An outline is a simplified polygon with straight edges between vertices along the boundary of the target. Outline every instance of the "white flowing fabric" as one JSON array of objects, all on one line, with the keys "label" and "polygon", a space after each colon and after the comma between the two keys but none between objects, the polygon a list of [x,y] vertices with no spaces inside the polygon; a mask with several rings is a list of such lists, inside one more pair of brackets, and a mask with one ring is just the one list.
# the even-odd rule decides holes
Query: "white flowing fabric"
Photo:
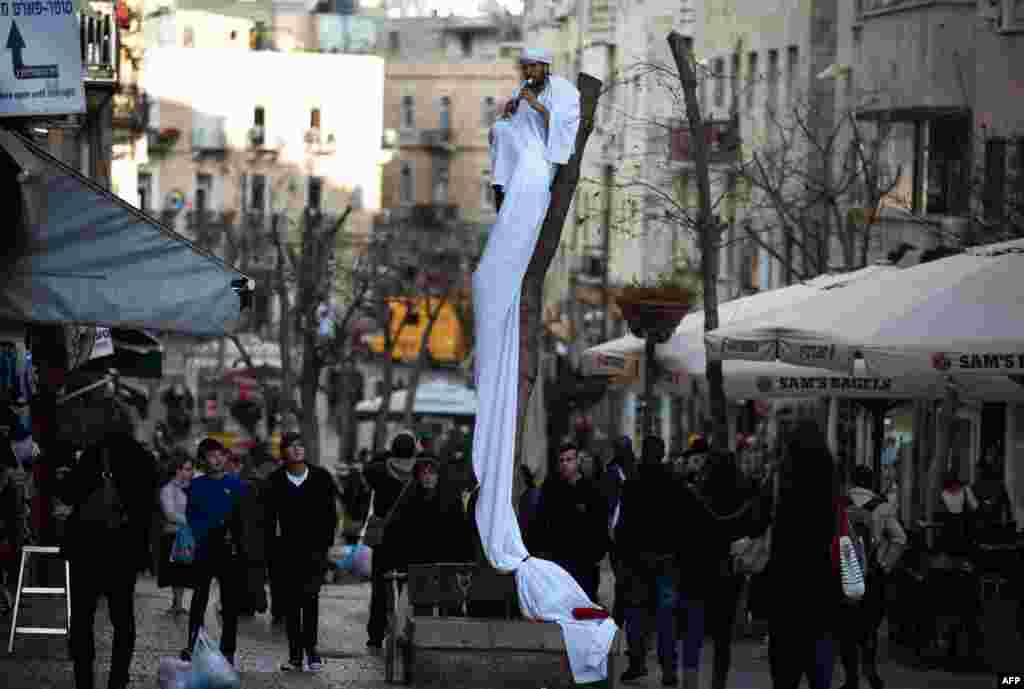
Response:
[{"label": "white flowing fabric", "polygon": [[549,204],[555,164],[566,164],[572,154],[580,117],[579,91],[569,82],[553,75],[539,99],[550,113],[550,134],[546,136],[542,117],[523,100],[513,116],[497,123],[492,132],[491,149],[495,183],[504,186],[505,198],[473,280],[476,347],[475,372],[478,401],[473,444],[473,467],[480,485],[476,519],[484,551],[491,565],[500,571],[515,572],[522,613],[529,619],[559,623],[563,633],[574,678],[577,683],[599,682],[607,676],[607,653],[618,629],[613,621],[575,621],[572,609],[595,607],[570,574],[554,563],[529,556],[512,506],[519,369],[519,309],[521,285]]}]

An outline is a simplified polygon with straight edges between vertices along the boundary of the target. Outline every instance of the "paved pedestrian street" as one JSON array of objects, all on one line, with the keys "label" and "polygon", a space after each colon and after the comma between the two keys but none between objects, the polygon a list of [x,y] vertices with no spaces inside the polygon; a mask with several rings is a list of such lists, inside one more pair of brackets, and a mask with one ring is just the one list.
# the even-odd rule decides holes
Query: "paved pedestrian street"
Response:
[{"label": "paved pedestrian street", "polygon": [[[245,689],[354,688],[385,688],[383,657],[367,653],[364,646],[369,586],[360,582],[325,587],[321,599],[321,644],[326,666],[321,674],[284,674],[277,669],[286,656],[286,638],[283,628],[272,628],[265,614],[240,622],[238,659]],[[418,658],[416,687],[551,689],[572,686],[558,658],[514,657],[424,653]],[[177,655],[185,641],[187,618],[168,616],[170,592],[157,589],[154,578],[142,578],[137,588],[138,637],[132,671],[133,689],[154,689],[159,658]],[[64,639],[29,637],[16,639],[14,655],[0,654],[0,686],[4,689],[73,689],[70,664]],[[883,669],[888,689],[989,689],[995,685],[993,677],[918,671],[890,662]],[[729,686],[734,689],[771,689],[767,664],[755,642],[739,641],[734,650],[734,670]],[[104,605],[97,614],[97,687],[105,687],[111,636]],[[654,657],[649,659],[650,675],[643,681],[628,686],[644,689],[662,686]],[[708,688],[710,654],[706,654],[703,689]],[[211,634],[215,639],[219,631],[211,603]],[[3,618],[4,642],[10,625],[10,616]],[[53,619],[31,621],[53,625]],[[839,686],[841,673],[837,670],[835,686]],[[44,614],[42,607],[32,613]]]}]

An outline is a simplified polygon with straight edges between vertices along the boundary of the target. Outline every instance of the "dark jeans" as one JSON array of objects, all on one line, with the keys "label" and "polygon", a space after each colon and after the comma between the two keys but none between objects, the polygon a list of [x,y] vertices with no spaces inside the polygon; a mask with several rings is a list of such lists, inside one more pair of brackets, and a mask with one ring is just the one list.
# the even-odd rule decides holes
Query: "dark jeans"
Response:
[{"label": "dark jeans", "polygon": [[594,564],[560,561],[555,562],[568,572],[580,586],[589,598],[595,603],[599,603],[597,596],[600,582],[600,563]]},{"label": "dark jeans", "polygon": [[109,615],[113,631],[112,655],[108,686],[112,689],[122,689],[128,685],[136,637],[134,609],[134,597],[136,576],[134,570],[121,568],[105,561],[85,561],[77,560],[71,563],[72,589],[74,593],[71,599],[71,623],[69,647],[74,666],[75,684],[76,689],[93,689],[95,683],[94,670],[95,650],[94,627],[98,601],[101,596],[107,597]]},{"label": "dark jeans", "polygon": [[229,556],[223,556],[195,562],[195,585],[190,607],[188,646],[189,652],[193,649],[199,630],[204,624],[211,584],[214,577],[218,580],[221,602],[222,626],[220,644],[220,650],[232,663],[236,649],[240,596],[244,589],[245,583],[241,566],[237,559]]},{"label": "dark jeans", "polygon": [[834,646],[831,637],[815,638],[815,635],[786,624],[784,620],[779,620],[777,624],[773,624],[770,634],[770,670],[773,689],[798,689],[804,676],[807,677],[809,689],[830,689],[834,662]]},{"label": "dark jeans", "polygon": [[[678,594],[675,576],[671,572],[653,575],[649,584],[653,589],[654,624],[657,638],[657,654],[664,673],[674,674],[677,663],[677,647],[675,623],[676,608],[678,603]],[[646,668],[647,648],[649,634],[651,606],[628,605],[625,609],[626,633],[630,668]],[[630,582],[629,585],[638,586],[637,582]]]},{"label": "dark jeans", "polygon": [[268,569],[271,599],[270,604],[271,615],[274,620],[284,619],[287,606],[287,601],[288,597],[286,588],[283,583],[286,564],[281,556],[276,554],[271,556]]},{"label": "dark jeans", "polygon": [[726,685],[731,663],[731,646],[733,639],[738,601],[743,583],[742,577],[732,576],[716,579],[704,595],[704,600],[697,599],[681,590],[679,606],[686,622],[683,644],[683,670],[699,670],[705,636],[709,636],[714,645],[712,689],[723,689]]},{"label": "dark jeans", "polygon": [[840,652],[845,675],[844,684],[856,688],[859,682],[861,666],[868,676],[878,675],[877,662],[878,630],[885,613],[886,574],[878,570],[872,572],[867,582],[867,589],[863,600],[856,605],[847,605],[843,612],[840,628]]},{"label": "dark jeans", "polygon": [[376,556],[371,562],[371,591],[369,615],[369,620],[367,626],[367,634],[370,642],[382,642],[387,634],[388,620],[388,608],[389,582],[384,579],[384,575],[387,571],[383,566],[378,568]]},{"label": "dark jeans", "polygon": [[319,594],[304,593],[300,591],[296,593],[288,599],[285,614],[289,647],[289,659],[294,660],[301,660],[304,654],[309,657],[318,655]]}]

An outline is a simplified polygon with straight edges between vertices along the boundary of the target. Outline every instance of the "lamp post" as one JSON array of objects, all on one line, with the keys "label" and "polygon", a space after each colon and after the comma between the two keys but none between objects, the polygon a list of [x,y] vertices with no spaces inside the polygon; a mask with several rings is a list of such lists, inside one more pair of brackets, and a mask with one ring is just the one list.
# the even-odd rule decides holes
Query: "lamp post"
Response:
[{"label": "lamp post", "polygon": [[655,357],[655,346],[669,340],[679,323],[689,310],[691,294],[686,288],[653,288],[631,287],[623,290],[617,301],[631,333],[637,337],[645,340],[645,375],[643,432],[645,437],[654,433],[654,384],[658,367]]}]

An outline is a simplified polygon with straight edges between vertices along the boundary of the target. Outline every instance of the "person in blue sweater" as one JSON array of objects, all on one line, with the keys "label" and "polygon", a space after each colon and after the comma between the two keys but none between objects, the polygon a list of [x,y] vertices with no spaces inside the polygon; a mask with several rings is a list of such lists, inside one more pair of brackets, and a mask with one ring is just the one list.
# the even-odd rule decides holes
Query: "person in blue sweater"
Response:
[{"label": "person in blue sweater", "polygon": [[233,666],[236,647],[240,597],[244,590],[241,546],[243,542],[239,505],[246,488],[238,476],[225,473],[224,469],[228,454],[226,448],[215,440],[208,438],[200,443],[197,454],[200,463],[209,467],[206,474],[193,480],[189,489],[186,516],[196,544],[194,565],[194,590],[190,608],[188,646],[181,654],[182,659],[190,660],[199,628],[203,626],[213,577],[218,580],[222,610],[222,634],[219,648]]}]

